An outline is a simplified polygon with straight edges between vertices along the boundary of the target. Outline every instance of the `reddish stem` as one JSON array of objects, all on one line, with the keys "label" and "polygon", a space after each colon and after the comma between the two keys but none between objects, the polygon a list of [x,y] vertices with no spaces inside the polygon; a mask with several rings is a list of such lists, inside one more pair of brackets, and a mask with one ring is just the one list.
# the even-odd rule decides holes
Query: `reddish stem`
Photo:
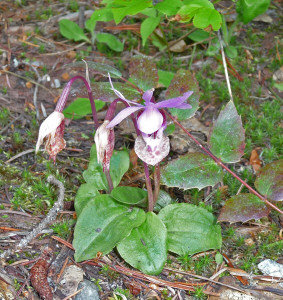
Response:
[{"label": "reddish stem", "polygon": [[59,99],[56,107],[55,110],[56,111],[62,112],[66,104],[67,99],[70,92],[71,86],[75,80],[80,79],[83,81],[87,89],[92,111],[92,114],[94,122],[96,129],[99,127],[99,124],[97,116],[96,111],[94,100],[94,99],[91,88],[87,80],[83,77],[79,75],[77,75],[70,79],[70,80],[65,87]]},{"label": "reddish stem", "polygon": [[160,166],[159,162],[156,166],[155,164],[154,175],[154,193],[153,197],[154,205],[155,205],[158,199],[159,194],[160,190]]},{"label": "reddish stem", "polygon": [[154,202],[153,195],[152,186],[149,174],[149,170],[148,166],[144,161],[144,165],[145,175],[146,183],[148,194],[148,211],[151,212],[153,211],[154,206]]},{"label": "reddish stem", "polygon": [[277,211],[281,214],[283,214],[283,211],[281,210],[275,205],[269,201],[256,191],[237,175],[221,162],[221,160],[216,157],[208,150],[196,139],[191,135],[189,131],[185,128],[170,114],[166,112],[170,119],[184,131],[199,147],[211,157],[214,161],[228,172],[239,181],[246,187],[247,187],[249,191],[255,195],[263,201],[268,205]]}]

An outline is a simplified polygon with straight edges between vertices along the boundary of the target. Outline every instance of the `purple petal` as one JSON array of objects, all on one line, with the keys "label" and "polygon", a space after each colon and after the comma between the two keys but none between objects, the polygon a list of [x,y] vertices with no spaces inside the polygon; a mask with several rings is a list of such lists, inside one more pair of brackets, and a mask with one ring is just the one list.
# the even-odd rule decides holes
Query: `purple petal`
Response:
[{"label": "purple petal", "polygon": [[128,107],[124,109],[116,115],[116,117],[105,127],[107,128],[111,128],[118,124],[119,123],[124,119],[130,115],[131,114],[143,108],[143,106],[139,107]]},{"label": "purple petal", "polygon": [[176,108],[181,109],[190,109],[193,107],[189,104],[185,103],[181,104],[180,106],[176,106]]},{"label": "purple petal", "polygon": [[159,103],[154,104],[154,107],[157,108],[180,108],[180,107],[187,99],[187,98],[193,94],[193,91],[188,91],[181,96],[174,98],[159,102]]},{"label": "purple petal", "polygon": [[151,134],[158,130],[159,130],[163,123],[163,117],[161,113],[152,105],[152,106],[146,108],[143,113],[142,113],[138,119],[137,123],[139,128],[141,132],[148,134]]},{"label": "purple petal", "polygon": [[142,99],[145,100],[147,106],[149,104],[151,99],[153,95],[154,89],[149,89],[151,90],[147,90],[143,95]]}]

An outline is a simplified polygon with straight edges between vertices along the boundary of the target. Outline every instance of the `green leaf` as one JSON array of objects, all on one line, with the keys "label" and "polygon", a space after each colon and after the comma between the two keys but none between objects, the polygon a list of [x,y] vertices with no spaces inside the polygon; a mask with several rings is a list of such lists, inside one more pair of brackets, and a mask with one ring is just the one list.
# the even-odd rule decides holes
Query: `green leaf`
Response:
[{"label": "green leaf", "polygon": [[[91,183],[99,190],[108,190],[108,186],[106,177],[102,170],[102,166],[97,161],[96,145],[94,144],[91,149],[90,162],[87,170],[83,172],[83,176],[86,182]],[[113,186],[116,187],[120,182],[124,174],[125,174],[129,167],[130,162],[128,153],[125,151],[114,151],[110,161],[110,174],[113,182]]]},{"label": "green leaf", "polygon": [[205,29],[211,28],[215,31],[219,30],[221,28],[222,20],[221,16],[219,12],[213,8],[200,8],[196,13],[194,17],[193,23],[195,27],[203,29]]},{"label": "green leaf", "polygon": [[228,45],[229,46],[227,46],[224,48],[225,52],[228,57],[234,59],[232,58],[236,58],[238,54],[237,49],[236,47]]},{"label": "green leaf", "polygon": [[134,84],[144,91],[157,87],[158,83],[158,71],[154,62],[154,61],[142,56],[136,56],[131,59],[129,69],[130,76],[132,79]]},{"label": "green leaf", "polygon": [[111,195],[115,200],[124,204],[131,205],[138,205],[142,203],[147,203],[147,191],[144,190],[136,187],[122,186],[118,187],[117,187],[112,190]]},{"label": "green leaf", "polygon": [[154,7],[159,11],[164,14],[168,16],[176,15],[179,9],[183,4],[184,3],[180,0],[164,0],[164,1],[157,3]]},{"label": "green leaf", "polygon": [[111,251],[122,239],[129,235],[133,228],[138,226],[144,222],[145,218],[145,212],[138,208],[130,208],[127,206],[119,204],[108,195],[101,195],[98,196],[87,204],[81,213],[77,221],[74,233],[73,245],[75,249],[75,260],[78,262],[85,260],[94,258],[98,252],[102,252],[104,256]]},{"label": "green leaf", "polygon": [[244,153],[245,145],[245,132],[243,128],[241,118],[238,114],[234,104],[231,99],[227,104],[221,111],[216,121],[213,126],[208,139],[208,144],[210,149],[212,153],[226,163],[231,163],[238,162]]},{"label": "green leaf", "polygon": [[212,3],[210,1],[206,0],[195,0],[193,1],[188,1],[188,4],[181,7],[177,14],[178,15],[180,19],[179,22],[183,23],[186,22],[190,22],[190,21],[201,8],[207,8],[214,9],[214,7]]},{"label": "green leaf", "polygon": [[166,236],[167,234],[165,225],[162,222],[153,212],[147,212],[145,221],[138,227],[133,229],[129,236],[124,239],[118,244],[117,249],[122,258],[133,267],[138,269],[147,274],[157,275],[161,272],[163,268],[167,258],[167,253]]},{"label": "green leaf", "polygon": [[281,159],[268,164],[260,170],[258,174],[255,182],[255,186],[258,191],[263,195],[269,199],[275,201],[282,201],[283,199],[283,159]]},{"label": "green leaf", "polygon": [[90,183],[86,183],[81,185],[77,192],[75,200],[75,208],[77,216],[79,217],[80,214],[89,201],[93,199],[97,196],[100,195],[97,189],[94,185]]},{"label": "green leaf", "polygon": [[219,249],[222,243],[221,232],[221,226],[216,224],[216,218],[209,212],[205,209],[186,203],[170,204],[163,209],[162,209],[158,215],[165,225],[167,229],[168,243],[168,250],[179,255],[183,255],[187,254],[191,255],[211,249]]},{"label": "green leaf", "polygon": [[157,212],[158,212],[163,208],[170,204],[172,204],[173,201],[169,194],[162,190],[160,190],[157,201],[154,207],[154,211]]},{"label": "green leaf", "polygon": [[[72,102],[66,109],[64,109],[63,113],[66,118],[73,119],[80,119],[84,117],[89,114],[92,114],[92,111],[90,101],[88,98],[78,98]],[[102,101],[98,100],[95,100],[95,106],[97,111],[98,111],[104,107],[106,103]]]},{"label": "green leaf", "polygon": [[[199,29],[195,31],[188,36],[190,39],[196,42],[199,42],[204,40],[208,38],[209,38],[210,34],[207,32],[201,29]],[[208,41],[204,42],[207,43],[208,43]]]},{"label": "green leaf", "polygon": [[[87,61],[88,68],[92,70],[96,73],[98,73],[106,77],[108,77],[108,72],[112,78],[120,78],[122,75],[120,71],[109,65],[95,62],[89,61]],[[86,67],[85,62],[81,61],[80,61],[65,65],[65,68],[77,68]]]},{"label": "green leaf", "polygon": [[97,21],[101,21],[108,22],[112,20],[113,20],[114,17],[113,16],[112,9],[108,7],[106,7],[104,8],[98,9],[94,11],[90,18],[86,21],[85,27],[88,31],[93,32],[95,28],[96,24]]},{"label": "green leaf", "polygon": [[279,91],[283,91],[283,82],[279,83],[274,83],[274,87],[278,89]]},{"label": "green leaf", "polygon": [[166,166],[161,169],[161,183],[170,187],[176,187],[181,188],[187,190],[187,189],[196,188],[201,189],[208,186],[213,186],[222,180],[223,174],[221,167],[216,164],[211,158],[201,153],[190,153],[170,162]]},{"label": "green leaf", "polygon": [[67,19],[63,19],[59,21],[60,31],[61,35],[62,35],[68,39],[70,40],[79,41],[85,41],[89,43],[91,43],[90,41],[84,33],[82,28],[81,28],[75,23]]},{"label": "green leaf", "polygon": [[177,97],[183,94],[188,91],[193,91],[194,93],[190,96],[186,102],[193,106],[191,109],[181,109],[173,108],[169,109],[172,115],[177,116],[179,120],[184,120],[189,118],[193,116],[199,107],[199,98],[200,96],[198,83],[194,75],[188,70],[179,69],[175,75],[168,88],[165,95],[167,99]]},{"label": "green leaf", "polygon": [[246,222],[252,219],[257,220],[268,215],[270,211],[270,208],[266,206],[266,204],[256,196],[252,194],[247,194],[243,193],[232,197],[226,201],[222,209],[218,218],[218,221],[223,222],[228,222],[232,223],[239,222]]},{"label": "green leaf", "polygon": [[236,9],[241,21],[245,24],[249,23],[251,21],[256,17],[259,15],[264,13],[268,8],[270,4],[270,0],[259,0],[261,1],[255,0],[241,0],[237,1]]},{"label": "green leaf", "polygon": [[157,84],[165,86],[167,89],[170,84],[174,76],[174,73],[172,72],[160,70],[158,70],[159,83]]},{"label": "green leaf", "polygon": [[160,22],[160,17],[148,17],[142,22],[140,32],[141,32],[142,40],[142,45],[145,46],[146,41],[150,35],[155,29],[159,24]]},{"label": "green leaf", "polygon": [[113,2],[113,6],[112,10],[114,18],[116,24],[120,23],[125,16],[134,15],[135,15],[140,12],[141,12],[146,8],[151,7],[152,5],[150,0],[141,0],[121,1],[117,0]]},{"label": "green leaf", "polygon": [[123,51],[124,47],[124,44],[120,42],[118,38],[117,39],[114,35],[107,33],[97,33],[96,36],[96,38],[98,42],[107,44],[107,45],[110,49],[114,51],[119,52]]},{"label": "green leaf", "polygon": [[[110,102],[118,98],[117,97],[117,96],[113,91],[109,82],[98,82],[96,83],[92,83],[91,85],[93,93],[95,97],[95,98],[100,99],[104,101],[108,101]],[[140,97],[140,93],[135,89],[127,84],[118,82],[113,82],[113,86],[125,96],[125,98],[133,100],[135,99],[139,99]]]}]

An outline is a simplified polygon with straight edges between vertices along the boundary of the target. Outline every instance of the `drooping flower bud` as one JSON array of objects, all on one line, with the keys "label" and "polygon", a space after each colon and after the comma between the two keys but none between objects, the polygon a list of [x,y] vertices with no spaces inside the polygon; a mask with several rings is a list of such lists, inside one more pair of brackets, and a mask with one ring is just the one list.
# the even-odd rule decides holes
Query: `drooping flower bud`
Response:
[{"label": "drooping flower bud", "polygon": [[97,154],[97,158],[98,162],[102,164],[103,168],[104,172],[106,168],[108,171],[110,166],[110,161],[114,148],[115,137],[113,128],[106,128],[110,121],[109,120],[105,120],[103,124],[99,126],[95,134],[94,140],[96,145]]},{"label": "drooping flower bud", "polygon": [[65,140],[63,138],[65,125],[64,116],[62,112],[55,111],[49,115],[43,122],[40,127],[39,132],[38,140],[36,146],[36,154],[38,151],[45,138],[45,149],[49,154],[51,159],[56,160],[56,156],[61,150],[65,148],[66,144]]}]

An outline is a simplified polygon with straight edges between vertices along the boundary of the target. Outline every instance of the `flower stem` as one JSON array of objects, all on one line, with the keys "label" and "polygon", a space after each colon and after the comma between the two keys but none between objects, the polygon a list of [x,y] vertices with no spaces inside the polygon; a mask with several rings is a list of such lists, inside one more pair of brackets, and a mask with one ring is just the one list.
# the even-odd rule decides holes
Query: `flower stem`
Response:
[{"label": "flower stem", "polygon": [[72,85],[75,80],[80,79],[83,81],[87,89],[92,111],[92,114],[96,130],[99,126],[99,124],[98,120],[95,106],[94,99],[91,88],[89,84],[85,78],[83,76],[77,75],[70,79],[70,80],[65,87],[59,99],[56,107],[55,110],[56,111],[62,112],[66,104],[67,99],[70,92],[71,85]]},{"label": "flower stem", "polygon": [[109,169],[107,167],[104,171],[108,184],[108,191],[110,194],[113,189],[113,184]]},{"label": "flower stem", "polygon": [[148,193],[148,211],[151,212],[152,212],[154,207],[154,203],[152,187],[151,181],[150,179],[148,165],[144,162],[145,177],[146,181],[146,185]]},{"label": "flower stem", "polygon": [[155,205],[158,199],[160,188],[160,165],[159,163],[155,166],[154,171],[154,192],[153,197],[154,205]]},{"label": "flower stem", "polygon": [[191,135],[189,131],[185,128],[170,114],[166,112],[170,119],[184,131],[200,148],[211,157],[214,161],[228,172],[239,181],[246,187],[247,187],[249,191],[255,195],[263,201],[269,206],[271,207],[281,214],[283,214],[283,211],[281,210],[275,205],[269,201],[255,190],[237,175],[232,171],[225,165],[222,163],[220,159],[216,157],[207,149],[196,139]]}]

